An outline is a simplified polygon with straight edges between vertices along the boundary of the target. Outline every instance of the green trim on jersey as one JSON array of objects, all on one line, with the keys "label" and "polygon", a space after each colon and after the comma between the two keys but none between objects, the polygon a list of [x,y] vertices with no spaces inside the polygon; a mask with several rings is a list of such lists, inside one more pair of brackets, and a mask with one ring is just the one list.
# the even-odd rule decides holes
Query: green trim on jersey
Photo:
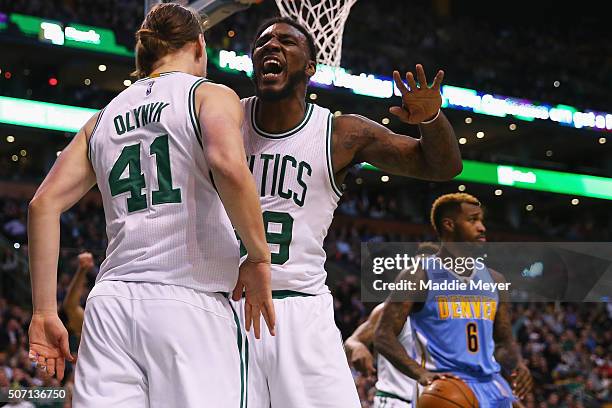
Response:
[{"label": "green trim on jersey", "polygon": [[195,82],[191,87],[189,91],[188,97],[189,113],[190,119],[196,135],[199,144],[203,149],[203,146],[201,130],[198,118],[196,114],[195,97],[195,91],[203,82],[211,82],[203,77]]},{"label": "green trim on jersey", "polygon": [[375,394],[375,396],[400,400],[409,404],[413,403],[412,402],[411,400],[408,400],[391,393],[379,390],[377,390]]},{"label": "green trim on jersey", "polygon": [[248,340],[245,335],[245,349],[247,354],[246,365],[245,369],[245,359],[243,358],[242,347],[242,343],[241,324],[239,320],[238,316],[231,303],[228,298],[228,302],[232,311],[235,323],[237,327],[237,343],[239,352],[240,360],[240,369],[241,391],[240,408],[247,408],[247,398],[246,398],[248,390],[247,383],[248,385]]},{"label": "green trim on jersey", "polygon": [[169,72],[164,72],[143,78],[140,79],[134,82],[134,84],[146,81],[147,80],[154,79],[156,78],[165,76],[176,73],[181,73],[181,71],[167,71]]},{"label": "green trim on jersey", "polygon": [[336,184],[333,170],[332,153],[332,147],[333,125],[333,116],[334,115],[330,114],[328,120],[327,132],[326,137],[326,149],[327,163],[328,173],[331,185],[334,192],[341,198],[342,192]]},{"label": "green trim on jersey", "polygon": [[253,129],[261,136],[272,139],[279,139],[288,137],[293,135],[301,130],[305,127],[309,120],[312,115],[314,109],[313,104],[307,103],[304,117],[300,123],[293,128],[285,132],[279,133],[269,133],[262,130],[257,126],[256,121],[256,112],[258,99],[254,98],[251,109],[251,120]]},{"label": "green trim on jersey", "polygon": [[91,163],[91,146],[94,135],[96,131],[101,120],[103,114],[106,107],[99,111],[99,114],[91,134],[88,140],[87,139],[88,150],[87,154],[90,161]]}]

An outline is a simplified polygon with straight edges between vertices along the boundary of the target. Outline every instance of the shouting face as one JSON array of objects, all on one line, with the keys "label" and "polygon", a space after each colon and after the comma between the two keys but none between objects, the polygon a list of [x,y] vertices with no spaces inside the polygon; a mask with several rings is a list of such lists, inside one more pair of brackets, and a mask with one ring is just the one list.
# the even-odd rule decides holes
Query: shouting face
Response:
[{"label": "shouting face", "polygon": [[256,95],[263,100],[279,100],[291,95],[301,85],[305,88],[308,80],[315,72],[316,66],[305,36],[297,29],[289,24],[283,23],[275,23],[264,30],[255,41],[253,51],[254,80],[256,87]]}]

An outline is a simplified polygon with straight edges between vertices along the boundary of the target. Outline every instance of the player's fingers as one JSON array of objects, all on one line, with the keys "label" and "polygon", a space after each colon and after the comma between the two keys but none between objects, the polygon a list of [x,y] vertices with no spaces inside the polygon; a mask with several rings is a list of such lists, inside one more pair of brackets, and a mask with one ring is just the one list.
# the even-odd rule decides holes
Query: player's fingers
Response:
[{"label": "player's fingers", "polygon": [[245,311],[245,329],[247,332],[250,331],[251,327],[252,319],[252,306],[247,302],[249,301],[245,301],[244,309]]},{"label": "player's fingers", "polygon": [[256,339],[260,339],[261,337],[261,310],[259,305],[254,305],[253,308],[253,322],[254,332]]},{"label": "player's fingers", "polygon": [[73,359],[69,347],[69,345],[68,336],[66,332],[65,334],[61,336],[60,341],[60,345],[63,356],[63,358],[67,359],[70,361],[74,360]]},{"label": "player's fingers", "polygon": [[425,89],[427,86],[427,81],[424,69],[422,65],[417,63],[416,68],[417,78],[419,82],[421,89]]},{"label": "player's fingers", "polygon": [[375,374],[376,370],[373,365],[373,361],[370,359],[368,359],[366,363],[366,371],[369,376],[371,376]]},{"label": "player's fingers", "polygon": [[417,89],[417,85],[412,72],[407,72],[406,75],[406,79],[411,91],[413,91]]},{"label": "player's fingers", "polygon": [[389,112],[395,116],[399,119],[404,121],[408,121],[410,116],[409,112],[407,110],[397,106],[396,106],[389,108]]},{"label": "player's fingers", "polygon": [[52,377],[55,375],[55,371],[56,359],[52,358],[51,358],[47,360],[47,371],[48,375]]},{"label": "player's fingers", "polygon": [[432,89],[439,90],[444,77],[444,71],[440,70],[439,70],[435,77],[432,85]]},{"label": "player's fingers", "polygon": [[408,93],[409,93],[409,91],[405,84],[404,84],[398,71],[394,71],[393,74],[393,78],[396,86],[399,90],[401,92],[402,96]]},{"label": "player's fingers", "polygon": [[269,331],[272,336],[275,336],[275,310],[272,301],[268,302],[265,302],[264,305],[262,312],[267,326]]},{"label": "player's fingers", "polygon": [[63,379],[65,370],[65,359],[61,358],[58,358],[56,362],[56,368],[57,378],[60,382]]},{"label": "player's fingers", "polygon": [[45,369],[46,367],[46,358],[43,356],[39,355],[37,359],[37,367],[39,367],[41,369]]},{"label": "player's fingers", "polygon": [[29,360],[33,363],[37,363],[38,358],[38,354],[34,351],[30,349],[29,354]]},{"label": "player's fingers", "polygon": [[241,298],[243,293],[244,287],[244,286],[241,281],[238,281],[235,287],[232,292],[232,299],[235,301],[239,301]]}]

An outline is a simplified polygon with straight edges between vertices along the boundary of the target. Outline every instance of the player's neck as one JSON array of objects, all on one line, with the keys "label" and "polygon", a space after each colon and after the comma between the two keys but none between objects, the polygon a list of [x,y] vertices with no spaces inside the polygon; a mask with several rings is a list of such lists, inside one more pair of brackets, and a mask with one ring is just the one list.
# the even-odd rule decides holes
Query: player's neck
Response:
[{"label": "player's neck", "polygon": [[303,120],[306,112],[306,103],[303,96],[292,95],[279,100],[266,100],[258,99],[255,119],[258,127],[264,131],[270,133],[281,133],[292,129],[299,125]]}]

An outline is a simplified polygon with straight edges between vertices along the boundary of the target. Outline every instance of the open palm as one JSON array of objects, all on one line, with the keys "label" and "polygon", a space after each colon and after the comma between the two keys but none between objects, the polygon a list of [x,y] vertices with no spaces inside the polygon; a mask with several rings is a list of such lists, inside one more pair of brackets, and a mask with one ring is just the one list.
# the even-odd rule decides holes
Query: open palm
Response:
[{"label": "open palm", "polygon": [[434,118],[441,106],[442,102],[442,98],[440,92],[440,87],[445,73],[441,69],[436,75],[432,87],[428,86],[423,66],[417,63],[416,68],[417,78],[419,82],[419,86],[417,86],[413,73],[409,71],[406,75],[407,87],[404,83],[398,71],[393,71],[393,76],[395,84],[402,94],[402,107],[397,106],[390,108],[390,112],[396,116],[402,121],[411,124],[417,124]]},{"label": "open palm", "polygon": [[73,358],[70,353],[68,343],[68,332],[59,318],[57,314],[39,315],[34,314],[28,331],[30,348],[29,355],[31,361],[36,363],[40,369],[45,370],[49,375],[53,376],[57,374],[57,377],[60,382],[64,375],[65,363],[65,358],[73,362]]}]

